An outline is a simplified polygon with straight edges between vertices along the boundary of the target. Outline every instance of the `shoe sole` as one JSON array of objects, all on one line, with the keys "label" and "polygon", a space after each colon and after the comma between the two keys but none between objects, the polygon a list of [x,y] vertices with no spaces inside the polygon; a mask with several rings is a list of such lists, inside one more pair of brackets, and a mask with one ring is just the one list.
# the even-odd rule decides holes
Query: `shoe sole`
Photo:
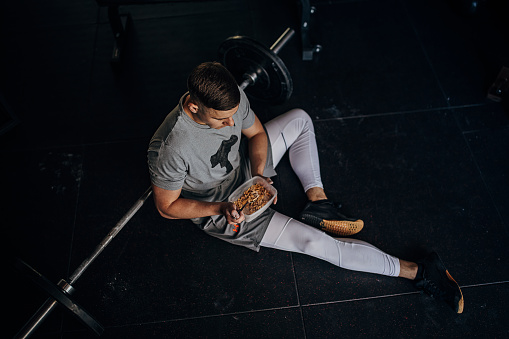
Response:
[{"label": "shoe sole", "polygon": [[463,313],[464,303],[463,295],[461,289],[458,284],[450,274],[448,271],[449,270],[445,270],[446,275],[448,279],[454,283],[457,287],[460,293],[461,298],[460,299],[458,303],[458,307],[456,311],[459,314]]},{"label": "shoe sole", "polygon": [[325,220],[315,216],[311,215],[303,215],[302,218],[303,222],[319,228],[323,231],[333,234],[341,236],[348,236],[353,235],[360,232],[364,226],[364,222],[361,220],[352,221],[336,220]]},{"label": "shoe sole", "polygon": [[456,287],[459,292],[460,298],[457,303],[455,311],[459,314],[463,312],[464,306],[464,300],[463,295],[461,289],[459,285],[448,271],[440,257],[435,253],[437,260],[438,260],[438,264],[441,270],[445,271],[446,276],[449,281],[455,284]]}]

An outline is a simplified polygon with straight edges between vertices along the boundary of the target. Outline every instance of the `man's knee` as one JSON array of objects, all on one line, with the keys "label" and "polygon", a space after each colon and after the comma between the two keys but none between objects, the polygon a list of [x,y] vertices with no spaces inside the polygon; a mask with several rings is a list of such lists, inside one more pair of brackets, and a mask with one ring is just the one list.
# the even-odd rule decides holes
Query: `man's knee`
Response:
[{"label": "man's knee", "polygon": [[287,114],[291,117],[291,121],[295,122],[299,122],[300,128],[303,131],[308,129],[314,132],[314,128],[312,120],[308,113],[302,109],[298,108],[290,110],[285,114]]},{"label": "man's knee", "polygon": [[322,252],[324,249],[324,245],[325,245],[323,236],[322,232],[307,232],[300,235],[298,243],[299,250],[303,253],[308,255],[317,256],[321,257]]},{"label": "man's knee", "polygon": [[311,118],[307,112],[302,109],[298,108],[296,108],[291,110],[284,114],[288,114],[291,115],[293,119],[301,119],[306,121],[312,123],[312,122]]}]

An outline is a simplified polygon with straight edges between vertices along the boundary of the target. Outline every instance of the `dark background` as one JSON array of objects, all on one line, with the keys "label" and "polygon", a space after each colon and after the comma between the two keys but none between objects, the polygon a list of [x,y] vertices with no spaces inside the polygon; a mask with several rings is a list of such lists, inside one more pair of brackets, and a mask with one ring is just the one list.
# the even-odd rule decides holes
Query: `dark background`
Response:
[{"label": "dark background", "polygon": [[[343,270],[314,258],[268,249],[256,253],[207,236],[187,221],[168,221],[158,216],[151,198],[76,283],[74,299],[105,325],[104,338],[225,337],[229,338],[446,337],[507,337],[509,333],[508,299],[509,181],[509,120],[506,105],[486,99],[487,92],[503,65],[509,68],[506,2],[479,1],[475,12],[464,1],[340,0],[311,2],[316,8],[311,27],[312,40],[324,48],[312,61],[302,61],[299,34],[279,53],[294,78],[294,93],[288,102],[274,107],[252,99],[252,107],[264,122],[296,106],[305,109],[314,120],[325,188],[330,197],[342,202],[348,212],[365,220],[365,229],[355,236],[403,259],[416,260],[429,250],[436,250],[463,289],[466,311],[461,315],[417,292],[409,281]],[[113,38],[105,8],[90,0],[24,1],[2,1],[1,16],[0,90],[6,106],[0,122],[5,126],[0,137],[2,208],[6,264],[4,298],[8,313],[3,331],[11,338],[46,299],[46,294],[11,266],[12,258],[20,257],[56,284],[60,278],[68,278],[149,185],[146,163],[146,147],[153,133],[184,92],[187,74],[197,63],[216,59],[218,45],[230,35],[247,35],[269,46],[287,27],[300,28],[299,7],[297,1],[210,1],[120,7],[134,19],[123,64],[117,68],[110,67]],[[306,199],[285,157],[274,180],[280,195],[275,209],[296,218]],[[32,337],[37,338],[94,338],[93,334],[64,310],[58,308]],[[8,125],[11,116],[19,123]]]}]

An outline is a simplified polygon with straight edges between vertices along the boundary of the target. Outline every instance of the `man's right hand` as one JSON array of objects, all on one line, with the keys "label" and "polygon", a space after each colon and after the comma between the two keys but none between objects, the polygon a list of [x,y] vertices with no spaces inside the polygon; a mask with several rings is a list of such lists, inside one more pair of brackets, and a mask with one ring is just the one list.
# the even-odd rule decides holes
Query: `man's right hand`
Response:
[{"label": "man's right hand", "polygon": [[221,210],[222,214],[226,217],[228,224],[239,224],[246,219],[245,218],[243,211],[238,212],[234,203],[230,202],[225,202],[222,207]]}]

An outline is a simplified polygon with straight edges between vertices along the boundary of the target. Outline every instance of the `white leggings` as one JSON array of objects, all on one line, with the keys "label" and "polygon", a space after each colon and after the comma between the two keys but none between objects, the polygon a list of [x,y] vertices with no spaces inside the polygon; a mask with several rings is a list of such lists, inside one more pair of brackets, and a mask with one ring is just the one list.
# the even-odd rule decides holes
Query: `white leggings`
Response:
[{"label": "white leggings", "polygon": [[[346,269],[392,276],[398,276],[400,272],[400,266],[399,259],[389,255],[366,242],[353,239],[336,239],[315,228],[276,212],[270,222],[261,243],[262,246],[309,255],[329,262],[335,265]],[[300,109],[294,109],[269,121],[265,125],[271,143],[274,165],[278,164],[284,154],[288,150],[292,168],[298,176],[305,191],[313,187],[323,187],[321,180],[318,154],[312,120],[306,112]]]}]

